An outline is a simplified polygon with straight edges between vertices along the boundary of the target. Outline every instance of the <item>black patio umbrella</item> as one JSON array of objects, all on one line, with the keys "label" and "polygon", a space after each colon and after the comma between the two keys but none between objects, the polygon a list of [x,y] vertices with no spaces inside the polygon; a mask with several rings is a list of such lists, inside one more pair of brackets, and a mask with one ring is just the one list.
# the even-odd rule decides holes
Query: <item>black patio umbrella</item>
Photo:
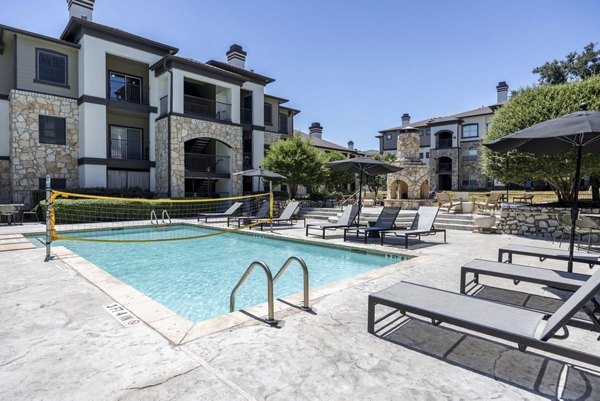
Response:
[{"label": "black patio umbrella", "polygon": [[350,172],[360,174],[359,181],[359,212],[357,218],[357,223],[360,223],[360,211],[362,207],[362,184],[364,175],[374,176],[396,172],[401,170],[400,167],[377,160],[365,157],[356,157],[358,158],[347,159],[336,161],[326,163],[326,166],[335,171],[342,172]]},{"label": "black patio umbrella", "polygon": [[540,154],[558,154],[567,152],[576,149],[576,166],[574,188],[574,200],[571,215],[572,220],[568,267],[568,272],[572,271],[575,232],[578,213],[578,204],[579,184],[581,176],[581,160],[583,152],[588,153],[600,154],[600,112],[587,111],[587,104],[582,104],[579,111],[557,118],[542,122],[491,142],[484,145],[496,152],[507,152],[514,149],[525,152]]},{"label": "black patio umbrella", "polygon": [[272,179],[285,179],[286,177],[277,173],[264,169],[260,166],[257,168],[251,169],[238,172],[232,175],[239,175],[251,177],[258,177],[262,178],[269,179],[270,192],[272,192]]}]

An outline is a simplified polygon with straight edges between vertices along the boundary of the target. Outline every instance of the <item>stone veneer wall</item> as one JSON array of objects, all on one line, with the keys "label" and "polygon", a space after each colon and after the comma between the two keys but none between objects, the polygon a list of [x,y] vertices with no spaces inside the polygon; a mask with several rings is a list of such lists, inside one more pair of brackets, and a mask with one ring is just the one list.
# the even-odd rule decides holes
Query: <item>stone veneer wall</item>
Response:
[{"label": "stone veneer wall", "polygon": [[267,145],[271,145],[275,143],[280,140],[282,135],[278,133],[276,133],[265,131],[264,136],[264,144]]},{"label": "stone veneer wall", "polygon": [[438,178],[439,174],[436,171],[438,167],[438,159],[442,157],[449,157],[452,161],[452,172],[451,174],[452,188],[459,188],[458,165],[457,161],[458,157],[458,148],[452,148],[450,149],[434,149],[430,150],[430,182],[435,184],[435,186],[439,191],[439,183]]},{"label": "stone veneer wall", "polygon": [[[529,206],[508,206],[504,205],[501,210],[501,214],[500,218],[497,222],[497,227],[505,234],[533,236],[531,237],[555,238],[559,237],[563,234],[556,217],[559,212],[571,210],[568,208],[563,208],[539,205]],[[596,214],[600,213],[600,208],[582,208],[580,213],[592,213]]]},{"label": "stone veneer wall", "polygon": [[[10,170],[11,192],[16,193],[37,190],[39,186],[39,178],[43,178],[47,174],[55,178],[65,178],[67,187],[77,187],[79,182],[78,151],[79,128],[77,100],[52,95],[35,93],[25,91],[11,90],[9,97],[10,143]],[[66,145],[39,143],[39,115],[45,115],[66,118]]]},{"label": "stone veneer wall", "polygon": [[[167,118],[171,118],[171,197],[185,197],[185,166],[184,143],[189,140],[199,138],[210,138],[221,141],[231,147],[231,174],[242,170],[243,156],[242,128],[238,126],[178,116],[171,116],[158,120],[156,128],[156,192],[166,193],[168,187],[167,150]],[[232,196],[242,195],[242,177],[232,175]]]},{"label": "stone veneer wall", "polygon": [[[481,163],[481,141],[469,141],[467,142],[461,142],[460,147],[461,154],[460,167],[459,188],[463,188],[462,181],[468,179],[470,175],[477,175],[477,188],[487,188],[487,177],[482,172],[480,163]],[[466,155],[468,150],[476,149],[478,153],[476,161],[465,161],[462,159],[462,155]]]}]

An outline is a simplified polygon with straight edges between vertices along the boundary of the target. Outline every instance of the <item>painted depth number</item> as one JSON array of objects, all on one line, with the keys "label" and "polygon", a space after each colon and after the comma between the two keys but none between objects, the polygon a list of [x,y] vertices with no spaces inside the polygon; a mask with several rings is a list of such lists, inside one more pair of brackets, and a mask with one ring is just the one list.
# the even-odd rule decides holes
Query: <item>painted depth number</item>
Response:
[{"label": "painted depth number", "polygon": [[109,313],[116,319],[125,327],[131,327],[140,324],[142,321],[121,305],[117,303],[114,303],[109,305],[104,306],[104,309]]}]

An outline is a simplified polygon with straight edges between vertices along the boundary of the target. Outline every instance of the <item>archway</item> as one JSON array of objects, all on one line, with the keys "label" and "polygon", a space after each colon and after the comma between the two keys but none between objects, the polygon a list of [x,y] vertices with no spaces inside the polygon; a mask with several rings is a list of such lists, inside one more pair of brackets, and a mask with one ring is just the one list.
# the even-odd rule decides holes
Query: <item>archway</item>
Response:
[{"label": "archway", "polygon": [[437,172],[438,174],[438,190],[452,190],[452,159],[449,157],[440,157],[438,160]]},{"label": "archway", "polygon": [[437,139],[436,148],[439,149],[447,149],[452,148],[452,142],[453,132],[449,131],[441,131],[437,133],[436,132]]},{"label": "archway", "polygon": [[408,197],[408,186],[406,182],[402,180],[395,180],[390,186],[390,199],[407,199]]}]

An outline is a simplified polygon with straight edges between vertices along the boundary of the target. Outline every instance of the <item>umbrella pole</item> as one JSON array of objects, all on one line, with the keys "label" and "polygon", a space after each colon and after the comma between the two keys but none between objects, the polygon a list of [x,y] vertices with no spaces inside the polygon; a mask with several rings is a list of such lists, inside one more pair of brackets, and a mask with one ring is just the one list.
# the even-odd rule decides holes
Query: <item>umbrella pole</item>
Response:
[{"label": "umbrella pole", "polygon": [[269,180],[269,185],[270,201],[269,199],[270,205],[270,209],[269,207],[270,213],[270,227],[271,233],[273,230],[273,214],[274,198],[272,188],[272,182],[273,181]]},{"label": "umbrella pole", "polygon": [[363,174],[363,170],[361,169],[359,181],[359,196],[358,203],[359,207],[357,219],[357,223],[360,227],[360,215],[362,207],[362,188]]},{"label": "umbrella pole", "polygon": [[576,230],[576,223],[578,216],[578,197],[579,189],[580,173],[582,153],[582,145],[577,145],[576,167],[575,178],[575,186],[573,190],[574,197],[572,210],[571,211],[571,217],[572,223],[570,237],[569,259],[568,262],[568,272],[572,272],[573,268],[573,262],[574,246]]}]

